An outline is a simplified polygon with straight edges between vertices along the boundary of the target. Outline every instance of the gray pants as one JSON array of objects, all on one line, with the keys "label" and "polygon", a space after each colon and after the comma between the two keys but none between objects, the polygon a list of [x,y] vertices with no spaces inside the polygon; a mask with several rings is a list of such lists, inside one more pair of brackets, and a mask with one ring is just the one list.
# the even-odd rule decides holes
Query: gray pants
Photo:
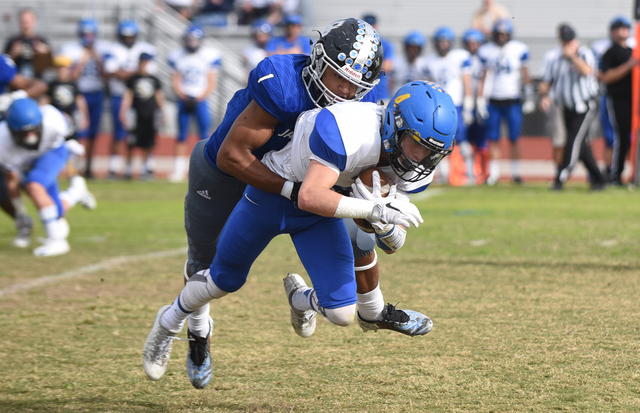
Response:
[{"label": "gray pants", "polygon": [[[188,183],[188,191],[185,198],[184,210],[184,220],[188,241],[188,267],[191,274],[209,268],[216,253],[219,236],[228,218],[236,205],[242,197],[246,184],[236,178],[223,173],[209,164],[204,149],[207,140],[202,140],[197,143],[192,152],[190,160]],[[363,257],[372,251],[375,245],[375,236],[359,229],[351,219],[344,219],[351,238],[355,259]]]}]

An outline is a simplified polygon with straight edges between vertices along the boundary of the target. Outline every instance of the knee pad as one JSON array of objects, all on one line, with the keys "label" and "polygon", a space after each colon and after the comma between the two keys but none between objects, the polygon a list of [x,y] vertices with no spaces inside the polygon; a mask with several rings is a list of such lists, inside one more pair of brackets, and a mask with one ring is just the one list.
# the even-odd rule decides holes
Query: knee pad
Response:
[{"label": "knee pad", "polygon": [[213,299],[221,298],[228,294],[224,291],[217,287],[211,278],[209,270],[204,270],[195,274],[188,280],[179,297],[179,304],[182,310],[188,313],[192,312],[206,304]]},{"label": "knee pad", "polygon": [[328,321],[339,326],[348,326],[353,322],[355,317],[356,305],[352,304],[347,306],[331,309],[324,309],[323,314]]},{"label": "knee pad", "polygon": [[343,219],[349,235],[353,249],[354,259],[358,259],[367,255],[374,250],[376,242],[375,239],[375,234],[371,233],[367,233],[358,228],[354,221],[351,219]]}]

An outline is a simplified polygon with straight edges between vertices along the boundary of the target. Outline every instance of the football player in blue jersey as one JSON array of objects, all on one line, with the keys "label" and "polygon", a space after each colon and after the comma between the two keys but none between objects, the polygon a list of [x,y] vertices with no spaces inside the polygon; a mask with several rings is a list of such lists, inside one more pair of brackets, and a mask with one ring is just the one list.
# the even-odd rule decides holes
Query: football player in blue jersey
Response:
[{"label": "football player in blue jersey", "polygon": [[[290,141],[297,116],[304,111],[346,100],[376,101],[376,94],[368,93],[378,82],[383,56],[378,33],[364,21],[351,18],[334,22],[325,29],[313,47],[311,56],[301,55],[276,55],[264,59],[250,74],[247,88],[237,92],[229,103],[221,124],[208,140],[198,142],[191,154],[188,191],[185,200],[185,227],[189,244],[188,259],[184,269],[185,278],[209,267],[216,253],[217,240],[228,217],[242,195],[247,183],[258,189],[295,200],[300,184],[285,180],[265,167],[260,160],[267,152],[280,149]],[[375,235],[353,230],[358,237],[354,253],[359,296],[370,299],[366,294],[374,291],[379,286],[375,249]],[[208,354],[209,312],[207,305],[189,315],[189,333],[191,337],[188,363],[198,366],[203,364],[202,354]],[[355,226],[352,221],[347,220],[348,225]]]},{"label": "football player in blue jersey", "polygon": [[[366,219],[389,233],[378,238],[386,248],[394,249],[403,237],[400,227],[418,226],[422,219],[416,206],[409,202],[408,194],[424,190],[432,180],[433,171],[439,162],[453,150],[458,119],[456,108],[450,96],[439,86],[431,82],[417,81],[401,87],[386,108],[373,103],[344,101],[334,105],[304,112],[298,118],[292,139],[281,149],[266,153],[260,163],[270,173],[288,182],[302,182],[296,199],[288,199],[271,190],[248,186],[220,234],[218,252],[210,266],[192,276],[174,303],[160,308],[144,348],[143,364],[149,379],[158,380],[165,374],[170,355],[172,341],[181,330],[188,316],[206,306],[207,341],[214,323],[208,313],[209,301],[237,291],[243,286],[252,264],[273,238],[280,234],[289,234],[315,288],[309,288],[298,274],[290,274],[283,280],[291,309],[291,322],[298,336],[309,337],[315,329],[315,313],[320,313],[334,324],[345,327],[353,322],[358,304],[358,319],[364,318],[363,311],[369,310],[368,317],[375,317],[378,313],[358,302],[350,237],[343,218]],[[204,388],[213,374],[208,344],[197,351],[197,365],[192,356],[187,362],[187,371],[193,387]],[[356,179],[362,172],[375,166],[381,167],[393,184],[386,198],[380,197],[380,180],[374,176],[373,191]],[[397,311],[390,305],[381,311],[390,313],[389,323],[409,325],[421,335],[432,328],[431,320],[422,317],[417,324],[406,313]],[[342,195],[351,187],[355,196]],[[379,323],[371,321],[372,329],[380,328]],[[196,342],[190,328],[188,336]]]},{"label": "football player in blue jersey", "polygon": [[[48,87],[46,83],[41,80],[27,77],[19,73],[15,64],[11,58],[5,54],[0,54],[0,119],[4,118],[4,114],[13,101],[25,97],[37,97],[45,93]],[[8,191],[5,180],[4,174],[0,173],[0,208],[14,219],[17,231],[17,235],[14,241],[14,245],[24,245],[30,238],[33,225],[33,220],[27,213],[26,209],[23,204],[19,199],[12,199]]]}]

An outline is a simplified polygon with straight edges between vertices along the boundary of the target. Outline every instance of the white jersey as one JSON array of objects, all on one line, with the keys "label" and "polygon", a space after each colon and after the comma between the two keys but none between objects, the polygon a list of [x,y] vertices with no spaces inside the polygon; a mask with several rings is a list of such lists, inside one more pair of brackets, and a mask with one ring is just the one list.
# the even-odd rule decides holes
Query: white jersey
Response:
[{"label": "white jersey", "polygon": [[438,84],[444,88],[447,93],[451,96],[455,106],[461,107],[464,96],[463,75],[471,74],[471,54],[467,51],[463,49],[452,49],[445,56],[441,56],[435,53],[426,56],[423,62],[423,68],[426,78]]},{"label": "white jersey", "polygon": [[221,65],[221,55],[219,51],[210,47],[200,46],[195,53],[190,53],[183,48],[176,49],[171,52],[168,58],[168,62],[172,69],[180,74],[181,84],[182,89],[185,94],[191,97],[200,97],[206,91],[208,84],[208,76],[211,71],[217,72]]},{"label": "white jersey", "polygon": [[[335,171],[338,176],[336,186],[348,188],[362,172],[377,165],[380,161],[381,147],[380,127],[385,108],[374,103],[356,102],[344,102],[322,109],[318,108],[302,113],[297,120],[292,140],[281,150],[269,152],[261,160],[271,171],[288,180],[295,182],[302,182],[311,160],[315,160]],[[381,169],[397,187],[400,195],[419,192],[425,189],[432,179],[433,173],[418,182],[409,183],[397,177],[389,165]]]},{"label": "white jersey", "polygon": [[491,99],[505,100],[512,99],[519,99],[521,96],[521,69],[526,66],[528,59],[528,46],[521,42],[515,40],[511,40],[501,47],[492,42],[482,45],[478,51],[478,55],[484,66],[491,81],[491,88],[486,95]]},{"label": "white jersey", "polygon": [[407,83],[417,80],[424,80],[425,76],[423,65],[424,61],[424,58],[420,57],[416,59],[413,63],[409,63],[404,56],[400,56],[394,60],[393,63],[392,80],[393,78],[394,89],[391,94],[393,95],[398,89]]},{"label": "white jersey", "polygon": [[[101,60],[97,61],[93,57],[87,62],[80,76],[77,81],[78,90],[83,93],[98,92],[103,91],[105,87],[105,83],[100,73],[100,67],[104,60],[110,49],[110,43],[102,41],[96,41],[93,46],[98,56]],[[63,45],[60,49],[60,54],[69,57],[73,62],[74,67],[79,62],[85,52],[85,48],[78,42],[70,42]]]},{"label": "white jersey", "polygon": [[246,69],[247,73],[256,67],[258,63],[264,59],[267,55],[267,53],[264,49],[257,46],[251,46],[243,49],[242,56],[243,60],[245,69]]},{"label": "white jersey", "polygon": [[[120,43],[112,43],[106,56],[104,63],[104,69],[107,74],[112,74],[119,70],[123,70],[129,72],[136,72],[139,67],[139,58],[142,53],[147,53],[156,56],[157,52],[155,47],[149,43],[142,41],[136,41],[132,47],[128,48]],[[109,88],[111,96],[123,96],[126,89],[126,85],[124,81],[118,79],[113,76],[109,77]],[[149,73],[153,73],[155,68],[152,61],[149,68]]]},{"label": "white jersey", "polygon": [[[478,85],[482,75],[483,69],[483,65],[480,59],[477,55],[471,55],[470,60],[471,84],[473,97],[477,97]],[[487,84],[485,79],[485,92],[492,87]]]},{"label": "white jersey", "polygon": [[13,142],[11,134],[6,121],[0,122],[0,167],[6,170],[27,172],[32,166],[35,160],[39,158],[47,152],[65,144],[65,137],[70,133],[69,124],[60,111],[50,105],[40,107],[42,114],[42,135],[40,144],[37,150],[30,150],[17,145]]}]

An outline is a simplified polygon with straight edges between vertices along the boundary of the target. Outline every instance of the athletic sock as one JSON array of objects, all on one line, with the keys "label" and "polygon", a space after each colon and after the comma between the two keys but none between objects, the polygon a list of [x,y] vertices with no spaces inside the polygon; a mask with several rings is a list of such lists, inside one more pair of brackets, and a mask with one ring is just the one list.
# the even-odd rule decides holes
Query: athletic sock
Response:
[{"label": "athletic sock", "polygon": [[182,177],[186,175],[187,168],[187,164],[188,162],[187,157],[180,156],[175,158],[174,163],[174,174],[178,177]]},{"label": "athletic sock", "polygon": [[64,219],[58,217],[58,208],[55,204],[41,209],[37,211],[44,227],[47,239],[66,239],[68,235],[68,225]]},{"label": "athletic sock", "polygon": [[121,160],[121,156],[117,155],[110,155],[109,160],[109,172],[114,174],[118,172],[120,168]]},{"label": "athletic sock", "polygon": [[292,294],[291,299],[291,305],[294,309],[298,311],[303,312],[311,310],[316,310],[313,305],[314,290],[311,288],[297,290]]},{"label": "athletic sock", "polygon": [[500,170],[499,166],[498,161],[494,160],[490,160],[489,163],[489,174],[490,178],[494,179],[497,181],[499,179],[500,175]]},{"label": "athletic sock", "polygon": [[511,169],[512,177],[519,177],[520,175],[520,164],[519,160],[511,160]]},{"label": "athletic sock", "polygon": [[208,303],[193,312],[188,316],[188,320],[189,330],[192,334],[198,337],[206,337],[209,332],[209,324],[208,322],[210,309],[210,305]]},{"label": "athletic sock", "polygon": [[383,319],[382,318],[381,314],[384,307],[384,301],[379,285],[373,290],[364,294],[357,294],[357,306],[359,315],[362,319],[370,321]]},{"label": "athletic sock", "polygon": [[152,174],[154,169],[155,169],[155,157],[154,159],[153,155],[149,155],[144,165],[145,171],[147,173]]}]

